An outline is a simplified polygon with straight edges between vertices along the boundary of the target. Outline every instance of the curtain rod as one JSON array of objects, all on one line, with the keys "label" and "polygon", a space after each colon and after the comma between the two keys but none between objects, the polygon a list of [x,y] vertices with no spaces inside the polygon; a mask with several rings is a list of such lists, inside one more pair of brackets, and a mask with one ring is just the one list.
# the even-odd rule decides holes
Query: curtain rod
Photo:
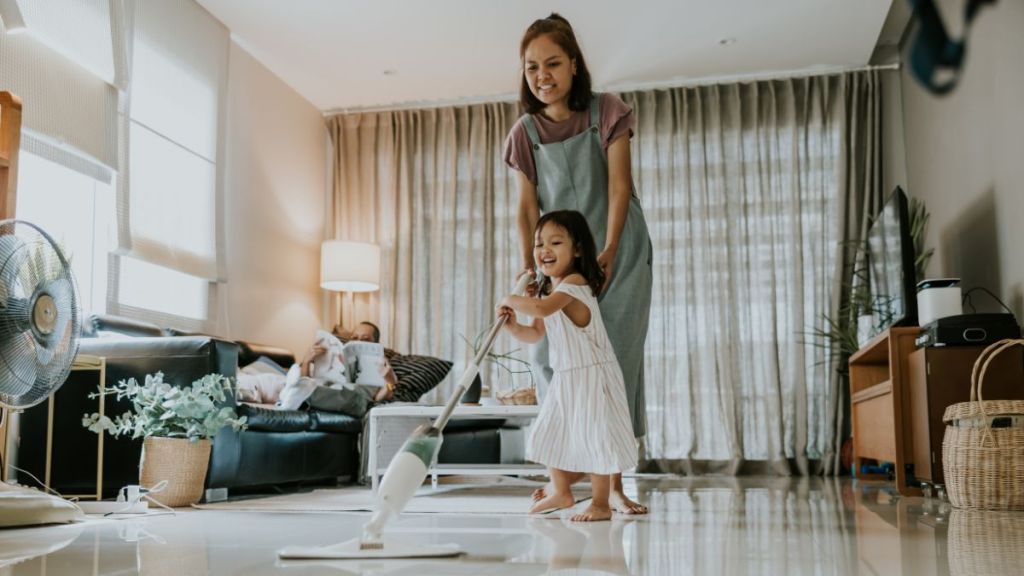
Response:
[{"label": "curtain rod", "polygon": [[[862,66],[853,68],[837,67],[754,73],[742,75],[729,75],[705,77],[686,82],[677,80],[632,84],[612,85],[600,91],[623,92],[678,88],[686,88],[719,84],[763,81],[805,77],[814,77],[876,70],[881,71],[898,71],[901,67],[899,61],[887,64]],[[411,101],[392,104],[333,108],[322,113],[324,117],[340,115],[454,107],[503,102],[515,102],[519,99],[517,92],[491,95],[449,99]]]}]

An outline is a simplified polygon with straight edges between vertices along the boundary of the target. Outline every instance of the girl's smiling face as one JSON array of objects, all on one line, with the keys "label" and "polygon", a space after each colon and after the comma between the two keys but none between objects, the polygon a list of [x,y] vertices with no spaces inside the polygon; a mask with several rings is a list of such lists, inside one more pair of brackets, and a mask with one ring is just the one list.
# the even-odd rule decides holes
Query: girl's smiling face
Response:
[{"label": "girl's smiling face", "polygon": [[574,272],[574,262],[579,253],[567,231],[562,227],[552,222],[547,222],[535,236],[534,257],[544,275],[554,279],[560,279]]},{"label": "girl's smiling face", "polygon": [[545,33],[531,41],[524,53],[524,73],[528,86],[535,97],[546,105],[567,100],[571,89],[575,65],[566,52]]}]

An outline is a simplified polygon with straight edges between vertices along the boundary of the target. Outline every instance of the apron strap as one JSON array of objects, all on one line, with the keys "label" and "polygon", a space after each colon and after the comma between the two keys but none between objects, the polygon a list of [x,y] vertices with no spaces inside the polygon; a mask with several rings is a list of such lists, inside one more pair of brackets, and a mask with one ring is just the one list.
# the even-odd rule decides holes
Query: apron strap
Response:
[{"label": "apron strap", "polygon": [[526,130],[532,148],[539,149],[540,139],[532,115],[526,114],[523,118],[523,124]]},{"label": "apron strap", "polygon": [[600,93],[593,93],[590,108],[590,120],[589,127],[599,127],[600,109]]}]

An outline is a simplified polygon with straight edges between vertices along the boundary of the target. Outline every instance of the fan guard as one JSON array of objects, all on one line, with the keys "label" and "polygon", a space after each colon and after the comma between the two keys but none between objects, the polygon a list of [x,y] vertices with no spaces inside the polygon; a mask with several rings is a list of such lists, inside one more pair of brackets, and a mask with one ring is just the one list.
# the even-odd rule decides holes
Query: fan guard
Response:
[{"label": "fan guard", "polygon": [[17,409],[28,408],[43,401],[63,384],[69,373],[78,348],[79,324],[78,297],[70,264],[52,237],[32,223],[18,220],[0,221],[0,404]]}]

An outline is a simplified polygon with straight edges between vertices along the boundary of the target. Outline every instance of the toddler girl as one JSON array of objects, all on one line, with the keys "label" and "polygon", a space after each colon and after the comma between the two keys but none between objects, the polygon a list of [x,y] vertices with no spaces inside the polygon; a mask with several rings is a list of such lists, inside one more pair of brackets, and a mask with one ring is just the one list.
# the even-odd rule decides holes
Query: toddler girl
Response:
[{"label": "toddler girl", "polygon": [[[579,473],[590,473],[593,495],[590,506],[583,512],[572,517],[573,521],[609,520],[612,514],[609,503],[610,475],[635,467],[637,460],[637,444],[633,434],[622,373],[602,321],[596,296],[603,286],[605,276],[597,260],[595,242],[583,215],[574,210],[551,211],[540,218],[535,229],[534,257],[543,276],[535,297],[507,296],[499,306],[498,315],[506,317],[505,328],[518,340],[529,343],[538,342],[546,333],[549,344],[549,358],[554,375],[528,442],[527,457],[548,467],[553,489],[535,503],[529,512],[540,513],[570,507],[575,503],[570,484]],[[521,325],[516,322],[515,311],[533,317],[531,325]]]}]

